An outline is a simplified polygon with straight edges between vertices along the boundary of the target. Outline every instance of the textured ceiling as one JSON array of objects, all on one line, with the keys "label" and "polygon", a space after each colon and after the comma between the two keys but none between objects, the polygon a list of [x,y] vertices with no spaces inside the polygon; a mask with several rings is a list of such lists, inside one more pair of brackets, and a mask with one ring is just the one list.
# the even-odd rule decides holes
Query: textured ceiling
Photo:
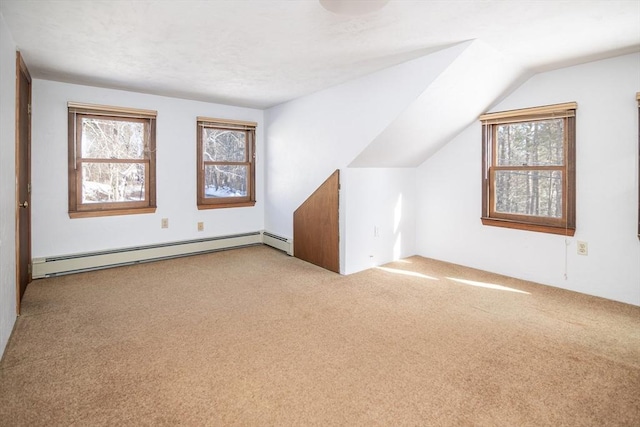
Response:
[{"label": "textured ceiling", "polygon": [[390,0],[382,10],[362,16],[340,16],[323,9],[316,0],[170,1],[100,1],[92,0],[52,1],[0,0],[0,10],[34,77],[260,108],[266,108],[466,40],[480,40],[527,70],[545,70],[639,50],[640,43],[640,1],[543,1],[539,0],[435,1]]}]

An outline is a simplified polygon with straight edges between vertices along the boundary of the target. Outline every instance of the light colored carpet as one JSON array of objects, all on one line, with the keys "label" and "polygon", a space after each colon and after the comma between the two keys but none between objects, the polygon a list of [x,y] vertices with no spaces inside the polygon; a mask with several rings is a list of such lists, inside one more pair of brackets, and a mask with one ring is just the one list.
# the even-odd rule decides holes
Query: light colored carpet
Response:
[{"label": "light colored carpet", "polygon": [[27,288],[20,317],[0,365],[0,424],[13,426],[66,425],[268,425],[573,426],[640,426],[640,308],[417,257],[349,276],[339,276],[269,248],[260,246],[36,281]]}]

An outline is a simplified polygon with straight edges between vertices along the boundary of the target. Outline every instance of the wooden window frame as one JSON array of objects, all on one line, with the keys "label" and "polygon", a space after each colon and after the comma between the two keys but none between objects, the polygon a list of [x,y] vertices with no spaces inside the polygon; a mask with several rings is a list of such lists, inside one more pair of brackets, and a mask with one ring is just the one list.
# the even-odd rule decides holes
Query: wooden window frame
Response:
[{"label": "wooden window frame", "polygon": [[[70,218],[79,218],[154,213],[156,209],[156,111],[69,102],[68,109],[68,206]],[[81,121],[85,118],[101,118],[112,120],[144,123],[148,128],[144,159],[126,159],[82,158],[82,130]],[[91,163],[145,163],[145,201],[124,202],[82,203],[82,166],[84,162]]]},{"label": "wooden window frame", "polygon": [[[255,162],[256,156],[255,145],[255,131],[257,126],[256,122],[223,119],[203,117],[197,117],[196,137],[197,147],[197,207],[199,210],[206,209],[212,209],[242,207],[249,207],[254,206],[256,202],[255,191]],[[210,198],[205,197],[205,167],[209,165],[245,165],[248,167],[247,188],[247,195],[243,197]],[[211,128],[245,132],[246,135],[245,140],[246,157],[244,162],[210,161],[205,161],[203,154],[203,128]]]},{"label": "wooden window frame", "polygon": [[[517,229],[570,236],[574,236],[576,227],[575,218],[576,173],[575,160],[576,156],[575,149],[575,112],[577,108],[577,103],[560,104],[485,114],[479,117],[482,123],[482,211],[481,220],[483,225]],[[495,173],[501,170],[544,170],[561,171],[563,179],[562,210],[562,218],[557,218],[495,212]],[[498,166],[496,157],[497,131],[497,126],[512,123],[533,122],[560,118],[564,120],[564,164],[560,166]]]}]

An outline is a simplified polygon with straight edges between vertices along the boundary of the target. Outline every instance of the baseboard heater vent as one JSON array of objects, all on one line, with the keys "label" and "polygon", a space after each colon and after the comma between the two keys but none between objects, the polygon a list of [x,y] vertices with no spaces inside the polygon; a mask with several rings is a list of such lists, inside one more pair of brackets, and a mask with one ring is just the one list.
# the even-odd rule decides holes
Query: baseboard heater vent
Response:
[{"label": "baseboard heater vent", "polygon": [[126,248],[96,252],[32,259],[33,268],[32,275],[34,279],[81,272],[172,258],[249,246],[263,244],[263,237],[261,231],[242,234],[152,245]]},{"label": "baseboard heater vent", "polygon": [[293,247],[292,240],[266,231],[263,231],[263,242],[264,244],[275,248],[285,252],[289,255],[293,257]]}]

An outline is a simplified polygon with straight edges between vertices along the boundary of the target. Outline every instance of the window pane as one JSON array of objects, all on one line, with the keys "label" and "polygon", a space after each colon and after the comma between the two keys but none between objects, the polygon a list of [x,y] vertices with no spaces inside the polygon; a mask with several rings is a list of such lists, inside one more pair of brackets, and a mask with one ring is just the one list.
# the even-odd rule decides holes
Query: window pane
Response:
[{"label": "window pane", "polygon": [[497,156],[497,165],[502,166],[561,166],[564,162],[564,119],[554,119],[548,120],[497,125],[497,142],[496,146]]},{"label": "window pane", "polygon": [[81,157],[86,158],[115,159],[144,159],[145,126],[143,122],[133,121],[114,120],[95,118],[90,118],[82,117],[82,150]]},{"label": "window pane", "polygon": [[243,131],[236,131],[220,129],[207,128],[203,128],[203,138],[204,144],[203,157],[204,161],[247,162],[246,143],[246,133]]},{"label": "window pane", "polygon": [[142,201],[145,201],[145,164],[141,163],[92,163],[86,162],[82,164],[82,203],[96,203]]},{"label": "window pane", "polygon": [[248,165],[207,165],[205,168],[205,198],[243,197],[247,197],[247,187]]},{"label": "window pane", "polygon": [[495,176],[495,212],[558,218],[562,218],[562,171],[496,171]]}]

